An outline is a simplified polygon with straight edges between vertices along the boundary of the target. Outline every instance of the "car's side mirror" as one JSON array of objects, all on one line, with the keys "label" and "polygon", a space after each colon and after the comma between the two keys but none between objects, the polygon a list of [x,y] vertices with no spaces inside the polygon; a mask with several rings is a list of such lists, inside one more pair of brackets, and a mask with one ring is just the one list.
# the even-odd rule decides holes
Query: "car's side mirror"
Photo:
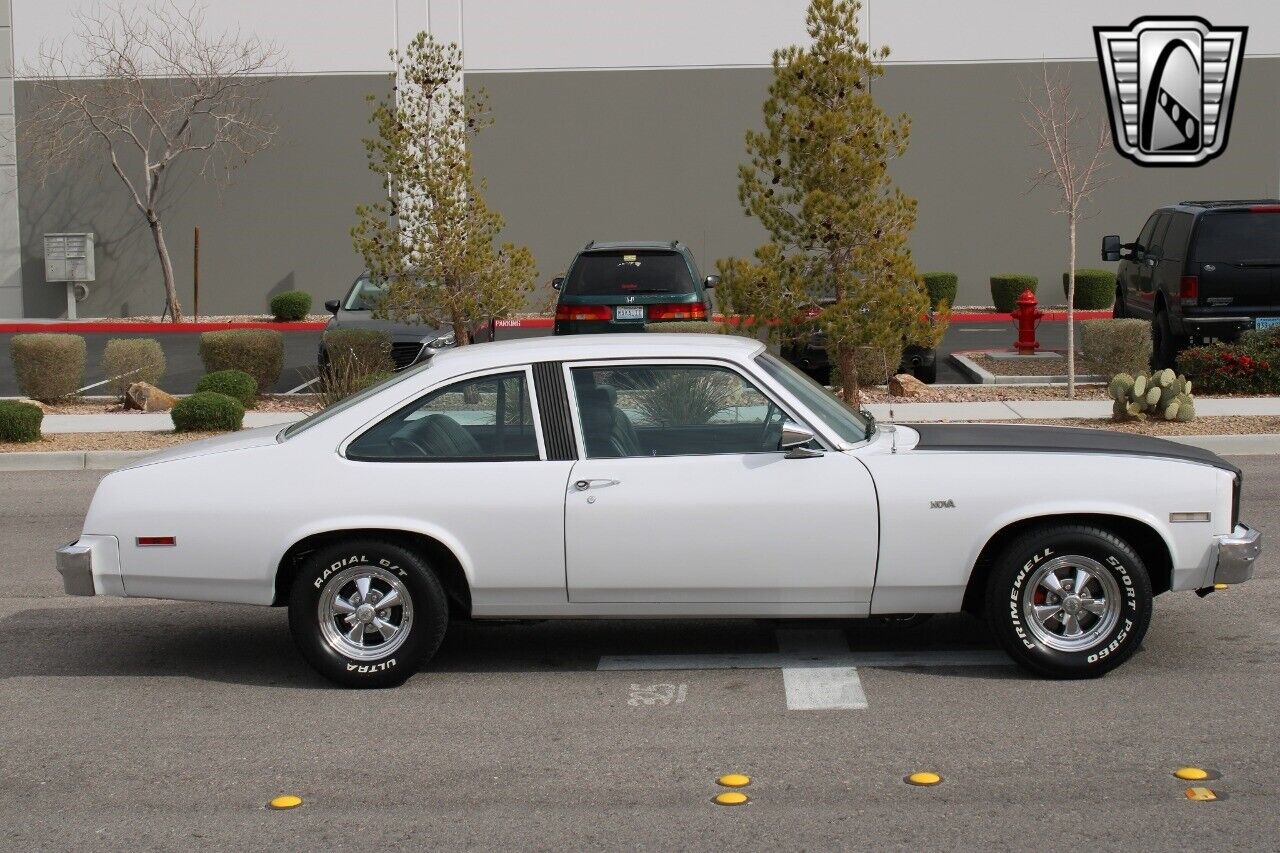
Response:
[{"label": "car's side mirror", "polygon": [[1121,241],[1118,235],[1103,236],[1101,257],[1103,261],[1113,262],[1121,259]]},{"label": "car's side mirror", "polygon": [[720,275],[710,274],[704,280],[704,287],[710,289],[716,287],[720,282]]},{"label": "car's side mirror", "polygon": [[815,434],[806,427],[788,419],[782,422],[778,449],[787,451],[786,458],[808,458],[821,455],[821,451],[817,451],[804,446],[815,440]]},{"label": "car's side mirror", "polygon": [[554,290],[558,291],[562,288],[564,280],[564,276],[558,276],[552,279],[551,285]]},{"label": "car's side mirror", "polygon": [[332,314],[336,315],[340,308],[340,300],[329,300],[324,303],[324,307]]}]

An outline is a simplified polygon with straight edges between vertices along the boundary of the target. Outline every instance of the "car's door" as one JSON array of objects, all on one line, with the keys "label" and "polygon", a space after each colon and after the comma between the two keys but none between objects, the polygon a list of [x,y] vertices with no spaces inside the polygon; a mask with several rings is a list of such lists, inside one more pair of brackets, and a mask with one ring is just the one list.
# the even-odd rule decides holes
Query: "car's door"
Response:
[{"label": "car's door", "polygon": [[346,464],[360,468],[349,480],[359,486],[336,496],[352,525],[374,527],[389,525],[420,531],[448,545],[467,572],[475,614],[526,613],[564,604],[563,498],[572,462],[549,445],[542,416],[547,404],[538,395],[531,368],[520,365],[461,377],[429,391],[362,430],[341,449]]},{"label": "car's door", "polygon": [[577,364],[565,366],[580,451],[571,475],[565,506],[565,552],[570,602],[740,604],[745,613],[764,605],[824,604],[833,612],[852,612],[871,599],[879,533],[874,486],[864,466],[851,455],[836,450],[805,458],[789,458],[777,449],[783,419],[796,418],[735,365],[687,360]]},{"label": "car's door", "polygon": [[1151,245],[1152,237],[1161,215],[1156,213],[1150,216],[1135,241],[1138,247],[1133,256],[1122,259],[1119,263],[1117,273],[1125,303],[1126,308],[1131,315],[1142,316],[1150,316],[1152,303],[1149,294],[1145,294],[1141,289],[1141,276],[1145,268],[1142,258],[1143,250]]}]

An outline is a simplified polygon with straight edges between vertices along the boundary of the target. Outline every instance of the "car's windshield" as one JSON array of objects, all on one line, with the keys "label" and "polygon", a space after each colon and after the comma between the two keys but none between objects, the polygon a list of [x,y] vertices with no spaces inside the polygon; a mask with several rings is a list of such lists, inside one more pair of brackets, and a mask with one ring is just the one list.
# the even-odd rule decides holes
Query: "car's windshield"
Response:
[{"label": "car's windshield", "polygon": [[332,417],[374,395],[427,369],[431,363],[430,359],[397,373],[351,396],[332,404],[300,421],[295,422],[282,430],[278,437],[282,442]]},{"label": "car's windshield", "polygon": [[345,301],[344,309],[350,311],[371,311],[384,292],[385,285],[373,282],[367,273],[360,277],[354,284]]},{"label": "car's windshield", "polygon": [[1241,212],[1211,213],[1202,217],[1196,228],[1193,253],[1193,260],[1200,262],[1218,262],[1225,263],[1280,259],[1280,212]]},{"label": "car's windshield", "polygon": [[572,266],[562,292],[571,295],[592,295],[609,296],[660,293],[696,293],[696,285],[683,255],[674,251],[648,250],[621,250],[617,251],[588,252],[580,255]]},{"label": "car's windshield", "polygon": [[849,442],[858,442],[867,438],[872,421],[863,413],[852,408],[822,386],[788,363],[768,353],[763,353],[756,358],[757,363],[772,377],[842,439]]}]

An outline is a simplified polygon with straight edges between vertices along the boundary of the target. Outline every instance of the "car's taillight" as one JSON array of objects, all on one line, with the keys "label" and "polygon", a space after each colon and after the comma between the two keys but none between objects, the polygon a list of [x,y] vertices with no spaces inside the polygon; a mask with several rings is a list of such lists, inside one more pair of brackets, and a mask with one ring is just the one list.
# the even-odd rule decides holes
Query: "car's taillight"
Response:
[{"label": "car's taillight", "polygon": [[609,321],[612,316],[610,308],[604,305],[584,305],[562,304],[557,306],[555,318],[558,321]]},{"label": "car's taillight", "polygon": [[137,547],[156,546],[176,546],[176,537],[172,536],[138,536],[135,540]]},{"label": "car's taillight", "polygon": [[1198,300],[1198,276],[1182,276],[1180,280],[1179,295],[1182,304],[1195,304]]},{"label": "car's taillight", "polygon": [[648,306],[648,319],[652,321],[675,320],[705,320],[707,316],[706,306],[702,303],[690,303],[686,304],[660,304]]},{"label": "car's taillight", "polygon": [[1249,207],[1249,212],[1280,212],[1280,205],[1272,204],[1267,204],[1265,205],[1254,205]]}]

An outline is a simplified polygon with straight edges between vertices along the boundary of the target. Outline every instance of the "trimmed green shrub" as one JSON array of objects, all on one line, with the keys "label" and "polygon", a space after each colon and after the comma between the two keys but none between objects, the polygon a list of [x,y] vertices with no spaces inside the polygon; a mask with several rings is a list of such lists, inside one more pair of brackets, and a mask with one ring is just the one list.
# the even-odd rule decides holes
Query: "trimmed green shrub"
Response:
[{"label": "trimmed green shrub", "polygon": [[1143,372],[1149,368],[1152,351],[1151,325],[1148,321],[1135,319],[1100,319],[1080,322],[1082,358],[1092,372],[1104,375],[1113,375],[1123,373],[1135,374]]},{"label": "trimmed green shrub", "polygon": [[323,338],[329,369],[336,372],[351,372],[356,375],[363,376],[393,372],[395,366],[391,355],[392,337],[389,332],[372,330],[353,329],[349,330],[339,329],[325,332]]},{"label": "trimmed green shrub", "polygon": [[[1109,270],[1077,268],[1074,308],[1084,310],[1097,310],[1109,308],[1114,302],[1116,287],[1116,275]],[[1066,298],[1069,281],[1069,273],[1063,273],[1063,297]]]},{"label": "trimmed green shrub", "polygon": [[1016,307],[1016,300],[1024,290],[1029,290],[1035,293],[1038,285],[1038,278],[1030,275],[1012,274],[1003,274],[990,277],[990,285],[993,304],[998,312],[1012,312]]},{"label": "trimmed green shrub", "polygon": [[236,400],[223,394],[211,391],[200,391],[183,399],[172,408],[171,413],[176,432],[215,431],[236,431],[242,428],[244,413],[244,407]]},{"label": "trimmed green shrub", "polygon": [[271,314],[276,322],[287,322],[304,320],[310,311],[313,302],[311,295],[303,291],[292,290],[283,292],[271,298],[269,305]]},{"label": "trimmed green shrub", "polygon": [[716,334],[721,332],[720,324],[710,321],[688,320],[690,321],[678,321],[662,322],[646,324],[644,331],[654,333],[701,333]]},{"label": "trimmed green shrub", "polygon": [[18,385],[23,395],[44,402],[55,402],[74,395],[81,385],[86,361],[86,340],[76,334],[15,334],[10,343],[10,352]]},{"label": "trimmed green shrub", "polygon": [[206,373],[211,373],[231,369],[240,370],[255,378],[259,393],[267,393],[279,379],[283,363],[284,338],[282,332],[265,329],[238,329],[202,333],[200,340],[200,354]]},{"label": "trimmed green shrub", "polygon": [[141,381],[155,386],[166,372],[166,359],[160,343],[154,339],[125,338],[108,340],[101,363],[102,372],[110,379],[109,386],[116,396],[123,397],[129,385]]},{"label": "trimmed green shrub", "polygon": [[220,393],[237,401],[247,409],[255,407],[257,395],[257,383],[253,377],[240,370],[230,369],[206,374],[199,381],[196,388],[197,392],[207,391]]},{"label": "trimmed green shrub", "polygon": [[1200,392],[1211,394],[1280,394],[1280,348],[1266,345],[1266,339],[1256,336],[1248,339],[1247,343],[1225,344],[1220,343],[1186,349],[1177,356],[1178,368],[1192,381]]},{"label": "trimmed green shrub", "polygon": [[0,402],[0,441],[27,443],[40,440],[43,411],[34,404],[20,401],[4,400]]},{"label": "trimmed green shrub", "polygon": [[929,295],[931,306],[935,311],[943,301],[950,306],[955,304],[955,300],[958,288],[958,277],[955,273],[943,272],[929,272],[923,274],[924,283]]}]

